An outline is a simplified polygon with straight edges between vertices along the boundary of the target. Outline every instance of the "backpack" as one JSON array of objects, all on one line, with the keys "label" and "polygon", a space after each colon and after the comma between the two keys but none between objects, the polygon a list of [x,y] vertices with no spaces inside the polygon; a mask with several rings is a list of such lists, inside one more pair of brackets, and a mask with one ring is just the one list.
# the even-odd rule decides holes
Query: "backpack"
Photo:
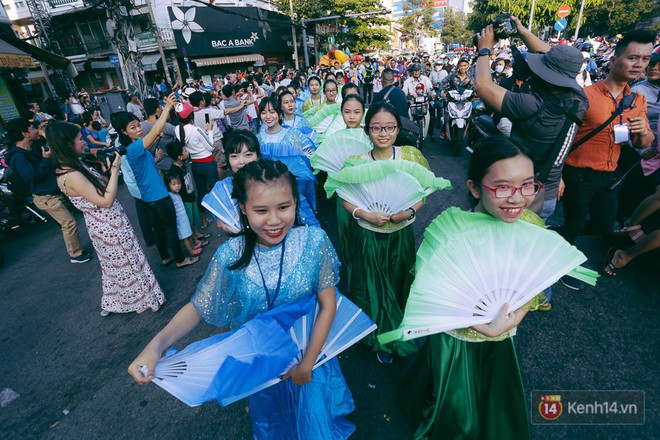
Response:
[{"label": "backpack", "polygon": [[10,164],[4,169],[4,178],[7,183],[7,188],[18,198],[24,200],[28,198],[31,194],[31,190],[29,184],[17,173],[13,169]]},{"label": "backpack", "polygon": [[364,82],[367,83],[372,83],[374,78],[374,69],[371,67],[366,67],[364,71]]}]

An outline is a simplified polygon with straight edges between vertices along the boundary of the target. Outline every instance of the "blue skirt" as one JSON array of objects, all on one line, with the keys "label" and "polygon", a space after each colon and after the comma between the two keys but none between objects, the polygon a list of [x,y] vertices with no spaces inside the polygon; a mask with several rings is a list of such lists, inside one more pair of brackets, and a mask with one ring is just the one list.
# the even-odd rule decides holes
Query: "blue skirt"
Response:
[{"label": "blue skirt", "polygon": [[301,386],[294,385],[290,379],[249,396],[249,406],[252,422],[254,439],[283,440],[336,440],[348,438],[355,430],[354,424],[345,419],[345,415],[353,411],[355,407],[350,391],[341,372],[337,358],[333,358],[313,371],[311,383]]}]

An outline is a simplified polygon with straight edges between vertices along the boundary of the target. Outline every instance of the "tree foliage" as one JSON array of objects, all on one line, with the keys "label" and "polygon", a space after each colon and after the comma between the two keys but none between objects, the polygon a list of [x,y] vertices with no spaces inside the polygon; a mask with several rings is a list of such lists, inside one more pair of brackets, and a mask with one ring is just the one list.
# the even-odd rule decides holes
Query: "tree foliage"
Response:
[{"label": "tree foliage", "polygon": [[[342,18],[332,21],[320,22],[334,28],[334,35],[337,46],[346,47],[355,52],[377,49],[384,49],[390,47],[390,33],[385,27],[389,25],[391,21],[383,16],[375,16],[351,18]],[[357,13],[369,12],[383,9],[380,0],[293,0],[294,20],[298,25],[303,18],[310,19],[338,15],[342,16]],[[276,7],[288,16],[290,12],[289,0],[276,0]],[[315,25],[310,23],[307,27],[308,33],[314,34]]]},{"label": "tree foliage", "polygon": [[465,46],[471,44],[472,34],[468,28],[468,22],[466,14],[462,11],[451,8],[447,8],[445,13],[444,24],[442,30],[442,39],[451,42],[458,42]]},{"label": "tree foliage", "polygon": [[[470,28],[476,32],[480,30],[487,24],[491,23],[495,15],[500,12],[508,12],[520,18],[521,21],[526,27],[529,22],[530,13],[533,0],[473,0],[472,5],[474,12],[469,21]],[[575,29],[582,0],[536,0],[534,14],[534,19],[533,28],[538,29],[547,26],[551,26],[556,22],[558,18],[556,14],[560,6],[564,4],[568,5],[571,9],[570,15],[566,17],[568,24],[567,29]],[[586,0],[582,23],[583,26],[589,15],[589,11],[595,7],[601,5],[606,1],[612,0]]]},{"label": "tree foliage", "polygon": [[[580,32],[581,35],[602,35],[609,34],[624,33],[635,28],[641,22],[650,21],[651,18],[660,16],[660,3],[648,0],[606,0],[605,2],[589,10],[588,20],[584,23],[582,28],[585,32]],[[656,26],[656,31],[660,31]]]},{"label": "tree foliage", "polygon": [[403,10],[405,15],[399,18],[397,22],[401,31],[413,37],[414,48],[418,50],[420,40],[422,36],[433,37],[437,36],[437,31],[435,27],[436,21],[433,15],[435,13],[433,0],[405,0],[403,3]]}]

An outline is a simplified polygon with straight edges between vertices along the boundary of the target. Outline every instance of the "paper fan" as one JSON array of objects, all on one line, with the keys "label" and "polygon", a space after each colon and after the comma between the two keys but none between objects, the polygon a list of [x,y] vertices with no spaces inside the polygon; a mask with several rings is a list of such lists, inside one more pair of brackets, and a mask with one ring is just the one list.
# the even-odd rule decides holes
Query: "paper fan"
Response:
[{"label": "paper fan", "polygon": [[407,209],[421,200],[436,189],[432,189],[427,193],[415,178],[403,172],[397,171],[377,180],[359,184],[345,184],[336,189],[337,194],[344,200],[367,212],[381,212],[389,215],[393,215]]},{"label": "paper fan", "polygon": [[346,184],[361,184],[374,181],[398,171],[403,172],[415,178],[423,188],[436,190],[441,189],[447,189],[451,188],[451,184],[448,180],[437,177],[425,167],[417,163],[405,160],[374,161],[361,159],[357,159],[354,161],[352,157],[345,163],[348,165],[353,161],[356,165],[350,166],[346,166],[336,173],[329,174],[326,182],[324,186],[329,199],[339,187]]},{"label": "paper fan", "polygon": [[[213,399],[225,406],[279,382],[279,378],[301,359],[309,342],[318,310],[316,295],[311,295],[294,303],[286,304],[259,316],[246,323],[234,332],[214,336],[190,345],[180,352],[160,359],[156,366],[154,382],[159,386],[189,406],[196,406]],[[377,328],[366,314],[337,291],[336,298],[336,315],[325,343],[314,367],[316,368],[351,346]]]},{"label": "paper fan", "polygon": [[401,325],[398,329],[377,336],[382,344],[397,340],[407,340],[428,335],[492,322],[504,304],[508,302],[510,311],[517,310],[567,273],[595,286],[597,273],[577,266],[586,261],[586,256],[556,233],[522,221],[506,223],[487,214],[465,212],[457,208],[450,208],[435,219],[425,232],[424,240],[418,252],[415,281],[412,286]]},{"label": "paper fan", "polygon": [[217,182],[213,188],[202,200],[202,205],[208,210],[217,218],[227,225],[233,228],[238,232],[242,230],[242,227],[240,219],[238,201],[232,198],[233,183],[233,179],[230,177]]},{"label": "paper fan", "polygon": [[360,129],[346,129],[338,132],[325,141],[310,158],[310,162],[316,173],[320,171],[335,173],[342,169],[346,160],[352,156],[365,154],[370,151],[373,147],[369,137]]},{"label": "paper fan", "polygon": [[309,121],[312,128],[318,132],[319,134],[324,132],[328,127],[334,118],[340,111],[340,104],[334,103],[336,104],[325,105],[314,114],[313,116],[309,117]]}]

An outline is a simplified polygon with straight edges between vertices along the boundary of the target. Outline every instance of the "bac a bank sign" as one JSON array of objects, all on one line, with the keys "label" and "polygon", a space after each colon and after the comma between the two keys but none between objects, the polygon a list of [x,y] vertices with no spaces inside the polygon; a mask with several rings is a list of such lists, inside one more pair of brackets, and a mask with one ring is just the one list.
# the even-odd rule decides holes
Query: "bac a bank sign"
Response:
[{"label": "bac a bank sign", "polygon": [[221,11],[208,7],[195,7],[183,8],[172,6],[169,11],[176,42],[180,54],[190,56],[208,56],[250,52],[254,53],[287,51],[287,34],[280,30],[286,28],[278,24],[291,20],[286,16],[254,7],[223,7]]}]

